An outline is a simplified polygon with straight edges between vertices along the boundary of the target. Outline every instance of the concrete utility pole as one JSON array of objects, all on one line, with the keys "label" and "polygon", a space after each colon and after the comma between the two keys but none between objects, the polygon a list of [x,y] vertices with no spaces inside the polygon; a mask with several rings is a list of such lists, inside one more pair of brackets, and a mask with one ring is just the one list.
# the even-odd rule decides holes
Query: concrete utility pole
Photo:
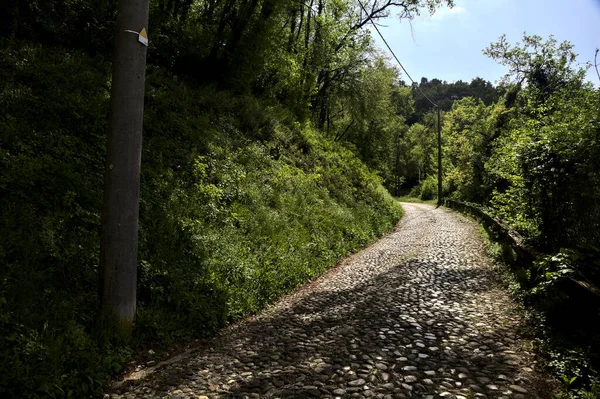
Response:
[{"label": "concrete utility pole", "polygon": [[442,205],[442,156],[441,133],[441,124],[440,109],[437,105],[437,110],[438,128],[437,134],[438,156],[438,205]]},{"label": "concrete utility pole", "polygon": [[149,15],[149,0],[119,0],[112,70],[110,129],[107,142],[107,153],[104,184],[104,196],[102,222],[100,263],[101,269],[101,300],[103,314],[116,316],[126,327],[130,327],[136,311],[137,257],[141,153],[147,45],[147,27]]}]

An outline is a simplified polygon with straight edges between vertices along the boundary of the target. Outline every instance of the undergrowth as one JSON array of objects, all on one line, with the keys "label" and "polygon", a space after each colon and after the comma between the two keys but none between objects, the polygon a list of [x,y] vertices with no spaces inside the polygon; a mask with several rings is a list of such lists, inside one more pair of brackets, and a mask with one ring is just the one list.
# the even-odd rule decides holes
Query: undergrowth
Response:
[{"label": "undergrowth", "polygon": [[170,344],[213,334],[226,323],[257,311],[279,296],[318,276],[341,258],[372,241],[395,225],[403,211],[382,186],[381,180],[350,151],[329,140],[309,124],[295,120],[288,111],[277,104],[208,87],[193,87],[155,67],[148,70],[142,168],[139,246],[138,314],[134,336],[128,341],[113,333],[113,326],[96,321],[100,214],[109,94],[109,63],[101,57],[91,57],[76,51],[21,43],[0,50],[0,262],[2,269],[0,291],[0,397],[93,397],[103,392],[109,378],[119,372],[135,348],[148,343]]},{"label": "undergrowth", "polygon": [[[518,262],[514,250],[494,233],[480,225],[479,232],[485,243],[490,256],[497,264],[500,278],[511,296],[516,300],[525,305],[525,316],[527,324],[535,337],[534,344],[536,351],[544,361],[545,367],[554,375],[561,389],[554,394],[557,399],[588,399],[600,397],[600,386],[598,382],[598,348],[600,337],[597,331],[598,319],[597,308],[592,307],[587,296],[566,280],[575,273],[574,263],[581,259],[573,255],[575,251],[564,251],[536,262],[531,267],[526,267]],[[594,255],[586,259],[596,259]]]},{"label": "undergrowth", "polygon": [[416,203],[422,203],[432,205],[437,205],[437,199],[422,200],[421,198],[408,196],[402,196],[400,197],[396,197],[396,201],[397,200],[401,202]]}]

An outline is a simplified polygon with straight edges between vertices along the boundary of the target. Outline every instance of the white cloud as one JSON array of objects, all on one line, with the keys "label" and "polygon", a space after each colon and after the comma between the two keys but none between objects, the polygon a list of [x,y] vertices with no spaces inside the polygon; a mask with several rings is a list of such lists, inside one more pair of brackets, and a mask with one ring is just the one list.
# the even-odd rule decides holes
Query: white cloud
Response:
[{"label": "white cloud", "polygon": [[432,19],[437,20],[441,20],[459,15],[464,14],[468,11],[463,7],[457,5],[452,8],[444,7],[437,10],[436,11],[431,18]]}]

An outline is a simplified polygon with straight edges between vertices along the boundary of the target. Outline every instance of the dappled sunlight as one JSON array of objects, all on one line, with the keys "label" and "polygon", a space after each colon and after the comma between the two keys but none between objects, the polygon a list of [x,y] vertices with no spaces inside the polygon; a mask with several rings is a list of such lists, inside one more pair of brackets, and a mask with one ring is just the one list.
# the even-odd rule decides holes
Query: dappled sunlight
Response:
[{"label": "dappled sunlight", "polygon": [[493,270],[472,224],[442,209],[431,211],[432,207],[407,206],[407,218],[396,231],[360,253],[307,289],[280,301],[263,315],[229,329],[214,341],[214,347],[164,371],[145,387],[138,387],[134,392],[146,392],[158,395],[183,395],[187,392],[214,397],[378,397],[387,398],[415,396],[486,394],[489,398],[513,393],[515,398],[528,392],[534,377],[529,354],[523,351],[524,342],[519,336],[518,321],[511,312],[516,306],[495,285]]}]

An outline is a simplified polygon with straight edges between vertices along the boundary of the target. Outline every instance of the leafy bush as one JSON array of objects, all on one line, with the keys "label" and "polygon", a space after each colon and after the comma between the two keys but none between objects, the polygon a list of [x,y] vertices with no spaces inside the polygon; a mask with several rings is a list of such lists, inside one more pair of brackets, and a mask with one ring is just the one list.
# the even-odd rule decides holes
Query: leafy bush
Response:
[{"label": "leafy bush", "polygon": [[[592,386],[598,375],[597,371],[600,365],[600,354],[597,349],[600,339],[596,326],[600,323],[600,303],[594,295],[585,291],[572,280],[577,280],[590,282],[597,284],[597,277],[594,273],[598,267],[598,249],[586,248],[579,251],[566,249],[537,261],[531,269],[518,269],[517,277],[520,282],[523,300],[532,308],[530,313],[534,324],[539,328],[538,333],[537,344],[547,356],[547,364],[556,374],[569,381],[567,388],[577,389],[587,386]],[[573,390],[573,397],[579,397]]]},{"label": "leafy bush", "polygon": [[350,151],[329,140],[307,123],[297,122],[284,108],[249,96],[236,96],[207,86],[196,90],[158,68],[148,68],[140,212],[138,317],[132,342],[122,341],[109,321],[96,321],[100,214],[104,150],[109,93],[109,65],[101,58],[91,57],[76,51],[22,44],[0,50],[0,263],[2,267],[0,291],[0,397],[91,397],[101,392],[111,374],[119,371],[135,346],[147,342],[164,343],[213,333],[228,321],[257,311],[280,295],[319,275],[342,257],[373,240],[394,225],[401,215],[401,208],[381,186],[381,180]]},{"label": "leafy bush", "polygon": [[431,176],[422,182],[421,189],[420,198],[423,200],[430,200],[437,197],[437,179]]},{"label": "leafy bush", "polygon": [[408,195],[409,197],[416,198],[420,198],[422,185],[420,182],[419,184],[414,186],[410,191]]},{"label": "leafy bush", "polygon": [[108,98],[107,81],[108,66],[102,59],[85,56],[79,53],[24,44],[19,49],[3,48],[0,57],[0,171],[0,262],[2,266],[1,297],[5,304],[1,307],[0,348],[4,360],[0,365],[0,396],[76,396],[76,392],[94,392],[114,369],[110,364],[116,360],[120,367],[122,355],[110,350],[100,357],[102,350],[91,337],[94,311],[98,307],[96,295],[99,243],[98,230],[102,188],[102,169]]}]

